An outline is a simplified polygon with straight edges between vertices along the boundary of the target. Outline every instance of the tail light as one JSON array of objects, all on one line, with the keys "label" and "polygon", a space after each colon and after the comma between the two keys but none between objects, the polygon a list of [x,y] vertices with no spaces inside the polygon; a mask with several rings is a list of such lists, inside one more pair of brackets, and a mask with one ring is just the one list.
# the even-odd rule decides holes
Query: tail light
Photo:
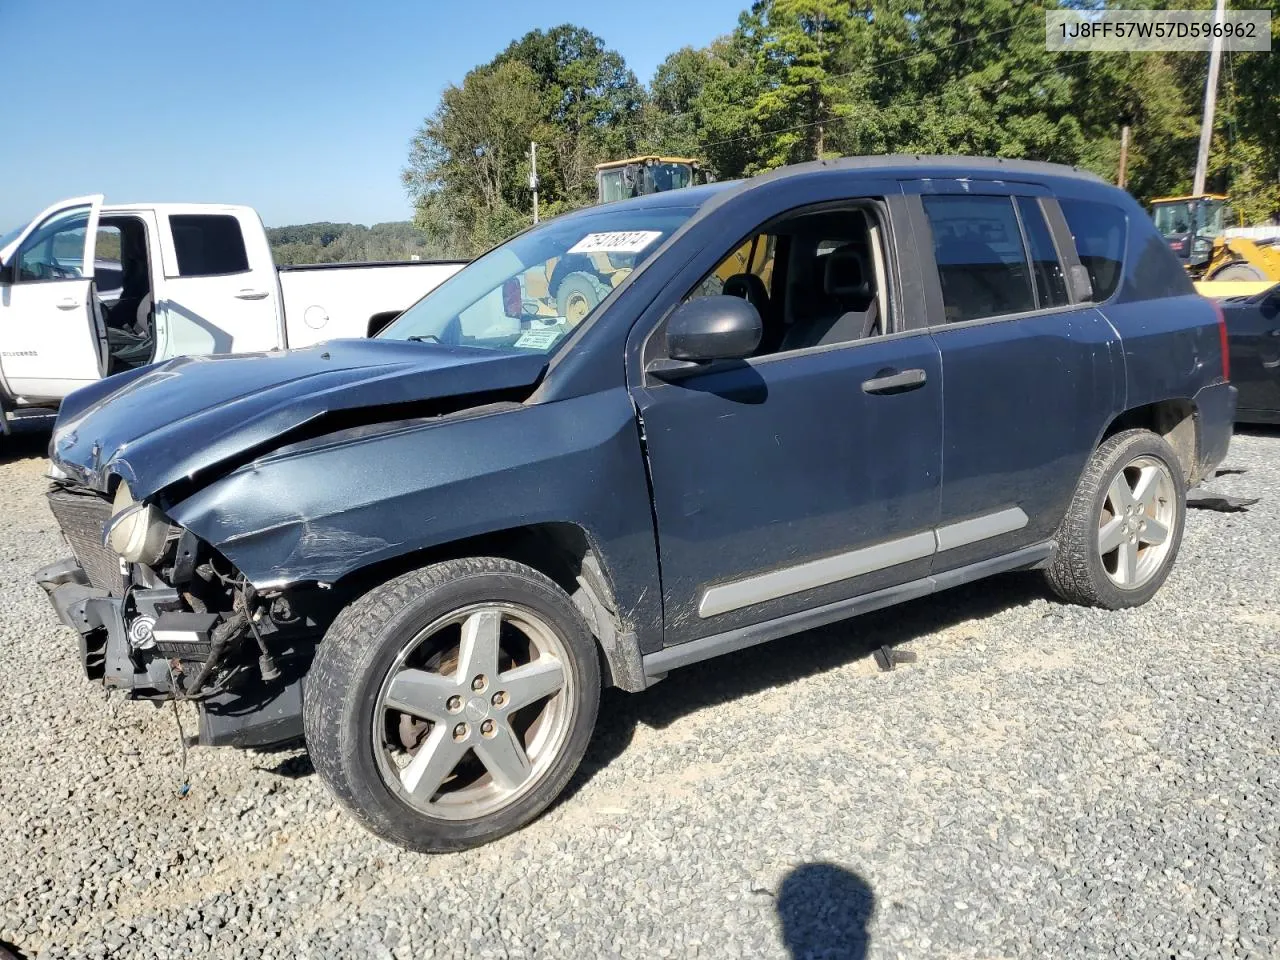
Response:
[{"label": "tail light", "polygon": [[1219,335],[1222,355],[1222,376],[1224,381],[1230,381],[1229,337],[1224,312],[1220,304],[1215,300],[1210,302],[1217,315]]}]

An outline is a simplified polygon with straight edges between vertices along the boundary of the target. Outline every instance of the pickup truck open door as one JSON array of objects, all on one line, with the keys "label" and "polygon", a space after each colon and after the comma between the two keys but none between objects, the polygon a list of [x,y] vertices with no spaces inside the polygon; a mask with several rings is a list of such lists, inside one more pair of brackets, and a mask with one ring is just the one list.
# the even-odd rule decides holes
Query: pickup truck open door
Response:
[{"label": "pickup truck open door", "polygon": [[0,373],[9,393],[15,397],[56,399],[105,375],[107,353],[106,330],[94,285],[96,235],[103,195],[67,199],[44,210],[0,254]]}]

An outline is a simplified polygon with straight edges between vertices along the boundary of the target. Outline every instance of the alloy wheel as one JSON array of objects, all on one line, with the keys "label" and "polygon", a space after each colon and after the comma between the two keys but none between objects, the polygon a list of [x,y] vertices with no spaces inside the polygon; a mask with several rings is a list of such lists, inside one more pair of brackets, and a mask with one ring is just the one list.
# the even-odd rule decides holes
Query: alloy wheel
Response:
[{"label": "alloy wheel", "polygon": [[433,622],[403,646],[381,686],[375,705],[374,746],[380,772],[389,787],[406,803],[428,816],[451,820],[471,820],[492,814],[514,803],[537,783],[563,746],[571,726],[573,694],[568,651],[558,633],[540,616],[524,606],[497,603],[468,606]]},{"label": "alloy wheel", "polygon": [[1098,521],[1097,549],[1108,577],[1119,587],[1130,590],[1142,587],[1160,572],[1171,547],[1171,533],[1177,519],[1176,487],[1168,466],[1158,458],[1144,455],[1134,459],[1115,475],[1107,489]]}]

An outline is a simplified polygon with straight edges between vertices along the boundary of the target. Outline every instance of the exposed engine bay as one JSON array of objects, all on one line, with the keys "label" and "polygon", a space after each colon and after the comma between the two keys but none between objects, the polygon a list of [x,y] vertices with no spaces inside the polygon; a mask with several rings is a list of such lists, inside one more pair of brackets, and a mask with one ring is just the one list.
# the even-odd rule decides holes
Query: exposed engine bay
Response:
[{"label": "exposed engine bay", "polygon": [[265,746],[301,736],[301,682],[335,603],[323,588],[260,592],[217,551],[172,522],[154,506],[133,503],[126,483],[118,483],[114,499],[63,480],[49,490],[49,504],[76,557],[39,571],[36,578],[49,593],[61,617],[81,634],[81,655],[87,677],[134,699],[193,701],[200,707],[200,743],[211,745]]}]

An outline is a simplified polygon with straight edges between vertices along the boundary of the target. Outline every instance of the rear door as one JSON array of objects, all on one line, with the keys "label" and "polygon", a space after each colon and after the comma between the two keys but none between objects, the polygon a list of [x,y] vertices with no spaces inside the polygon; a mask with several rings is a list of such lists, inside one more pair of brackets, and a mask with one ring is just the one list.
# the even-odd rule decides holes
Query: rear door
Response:
[{"label": "rear door", "polygon": [[278,279],[261,221],[251,208],[193,206],[189,207],[166,207],[159,210],[164,281],[156,307],[157,360],[178,356],[271,350],[282,345],[282,320]]},{"label": "rear door", "polygon": [[941,514],[934,574],[1044,542],[1053,536],[1100,432],[1123,401],[1123,372],[1118,334],[1100,312],[1067,282],[1078,262],[1059,209],[1043,187],[1026,183],[934,180],[903,184],[918,202],[919,227],[916,234],[925,255],[932,249],[937,269],[925,272],[931,329],[941,353],[944,390]]},{"label": "rear door", "polygon": [[42,212],[7,250],[0,292],[0,369],[11,394],[31,400],[59,400],[74,389],[100,379],[105,369],[106,335],[94,287],[95,240],[103,196],[99,195],[64,200]]}]

